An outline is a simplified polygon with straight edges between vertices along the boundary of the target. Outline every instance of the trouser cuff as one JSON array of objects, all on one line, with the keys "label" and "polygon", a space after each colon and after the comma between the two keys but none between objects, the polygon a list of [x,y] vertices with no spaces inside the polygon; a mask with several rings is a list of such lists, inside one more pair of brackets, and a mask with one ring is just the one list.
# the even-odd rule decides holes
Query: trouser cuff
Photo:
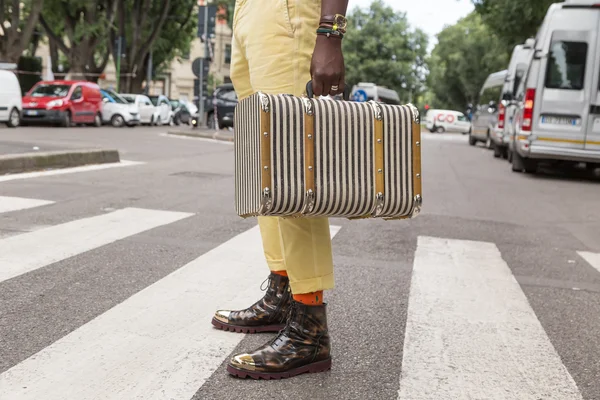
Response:
[{"label": "trouser cuff", "polygon": [[291,289],[293,294],[299,294],[310,293],[318,291],[333,289],[334,285],[334,277],[333,273],[320,277],[318,277],[297,281],[292,280],[290,276],[290,281]]}]

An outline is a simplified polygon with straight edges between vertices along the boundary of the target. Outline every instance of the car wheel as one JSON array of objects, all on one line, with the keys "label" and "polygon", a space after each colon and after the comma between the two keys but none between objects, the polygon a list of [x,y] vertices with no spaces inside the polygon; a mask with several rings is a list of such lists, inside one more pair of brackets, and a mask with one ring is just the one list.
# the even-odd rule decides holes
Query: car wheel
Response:
[{"label": "car wheel", "polygon": [[156,119],[155,124],[155,126],[160,126],[162,125],[160,116],[159,115]]},{"label": "car wheel", "polygon": [[13,108],[10,113],[9,118],[7,122],[7,126],[9,127],[14,128],[20,125],[20,114],[17,108]]},{"label": "car wheel", "polygon": [[173,120],[173,123],[177,126],[179,126],[181,123],[181,121],[179,117],[175,117]]},{"label": "car wheel", "polygon": [[116,128],[121,127],[125,124],[124,118],[120,115],[119,114],[115,114],[111,119],[111,125]]},{"label": "car wheel", "polygon": [[512,163],[513,157],[513,152],[511,150],[507,149],[507,156],[506,158],[509,163]]},{"label": "car wheel", "polygon": [[70,111],[67,111],[64,117],[62,124],[63,127],[71,127],[72,124],[71,119],[71,115]]},{"label": "car wheel", "polygon": [[445,132],[445,128],[441,126],[439,127],[437,127],[436,132],[439,133],[443,133]]},{"label": "car wheel", "polygon": [[509,152],[507,147],[504,147],[502,150],[501,154],[503,159],[507,160],[509,156]]},{"label": "car wheel", "polygon": [[93,126],[96,127],[101,127],[102,125],[102,118],[100,113],[97,113],[94,120]]},{"label": "car wheel", "polygon": [[474,138],[470,132],[469,135],[469,145],[474,146],[477,144],[477,139]]}]

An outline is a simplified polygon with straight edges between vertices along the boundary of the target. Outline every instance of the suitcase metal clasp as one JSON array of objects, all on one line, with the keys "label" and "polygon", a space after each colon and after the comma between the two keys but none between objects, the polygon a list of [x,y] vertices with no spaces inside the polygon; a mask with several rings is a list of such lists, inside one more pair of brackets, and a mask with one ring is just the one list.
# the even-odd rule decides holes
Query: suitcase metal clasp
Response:
[{"label": "suitcase metal clasp", "polygon": [[315,203],[315,195],[313,190],[311,189],[310,189],[306,192],[305,197],[305,202],[304,206],[302,210],[302,214],[305,214],[310,213],[313,211]]},{"label": "suitcase metal clasp", "polygon": [[264,188],[263,191],[261,199],[261,203],[260,214],[263,215],[271,209],[272,203],[271,192],[269,188]]}]

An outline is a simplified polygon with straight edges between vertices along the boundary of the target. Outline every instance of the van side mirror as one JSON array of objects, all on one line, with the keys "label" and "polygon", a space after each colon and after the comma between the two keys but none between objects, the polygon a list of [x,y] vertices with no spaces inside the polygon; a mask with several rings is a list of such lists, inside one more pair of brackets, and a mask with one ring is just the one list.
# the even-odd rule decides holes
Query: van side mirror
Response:
[{"label": "van side mirror", "polygon": [[547,57],[548,54],[543,51],[538,49],[534,51],[534,57],[532,57],[536,60],[539,60],[543,58]]}]

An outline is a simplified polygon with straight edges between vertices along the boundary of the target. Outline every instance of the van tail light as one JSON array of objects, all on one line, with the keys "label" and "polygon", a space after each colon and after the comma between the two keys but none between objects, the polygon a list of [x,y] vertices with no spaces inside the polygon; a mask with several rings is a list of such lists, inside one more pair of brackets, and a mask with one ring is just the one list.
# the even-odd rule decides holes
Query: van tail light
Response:
[{"label": "van tail light", "polygon": [[504,129],[505,125],[506,111],[506,107],[502,104],[499,105],[498,122],[498,128],[503,129]]},{"label": "van tail light", "polygon": [[533,115],[534,103],[535,99],[536,89],[527,89],[525,99],[522,124],[521,127],[523,131],[531,132],[532,127]]}]

